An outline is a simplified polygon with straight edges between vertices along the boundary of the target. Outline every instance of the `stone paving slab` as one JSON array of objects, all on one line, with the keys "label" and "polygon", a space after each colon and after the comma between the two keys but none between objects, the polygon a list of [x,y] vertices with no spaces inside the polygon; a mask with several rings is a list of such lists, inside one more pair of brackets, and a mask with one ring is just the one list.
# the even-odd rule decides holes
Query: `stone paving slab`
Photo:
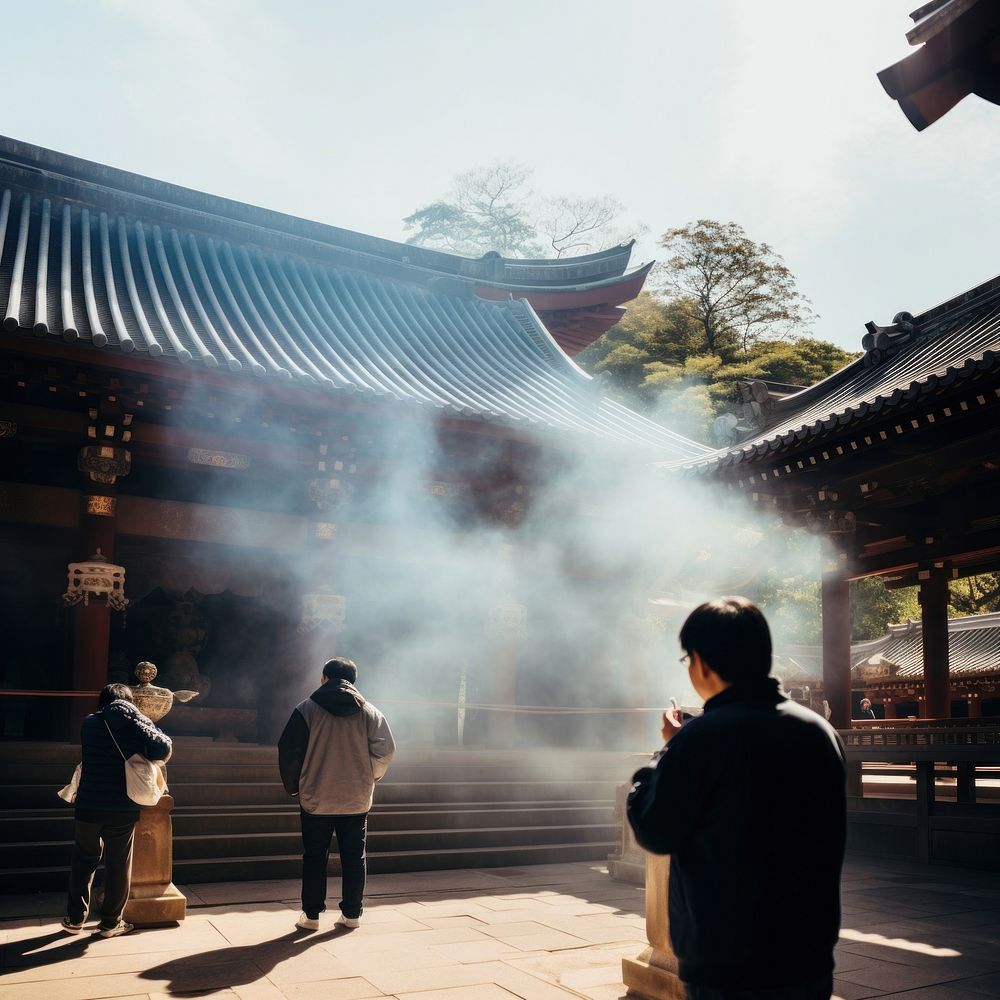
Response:
[{"label": "stone paving slab", "polygon": [[[183,995],[234,1000],[366,1000],[371,997],[398,1000],[621,1000],[621,958],[636,956],[645,947],[643,890],[611,881],[600,863],[563,864],[371,876],[363,926],[355,931],[333,926],[337,909],[324,915],[319,933],[296,930],[298,885],[294,880],[218,883],[185,888],[190,916],[178,927],[143,930],[123,938],[104,940],[89,933],[67,936],[57,927],[64,898],[56,893],[0,897],[0,1000],[166,1000]],[[852,858],[843,873],[844,929],[837,951],[836,996],[844,1000],[865,1000],[870,997],[927,1000],[1000,998],[1000,874]]]}]

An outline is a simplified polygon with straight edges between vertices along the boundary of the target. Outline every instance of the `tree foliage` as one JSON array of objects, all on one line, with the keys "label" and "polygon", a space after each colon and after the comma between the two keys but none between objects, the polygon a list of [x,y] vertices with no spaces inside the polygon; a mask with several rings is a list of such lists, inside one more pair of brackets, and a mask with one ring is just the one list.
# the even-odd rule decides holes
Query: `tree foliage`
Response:
[{"label": "tree foliage", "polygon": [[1000,572],[992,572],[951,582],[949,614],[956,617],[1000,612]]},{"label": "tree foliage", "polygon": [[904,623],[912,619],[920,620],[921,615],[916,588],[888,589],[880,576],[853,581],[850,586],[851,619],[852,641],[858,642],[880,638],[888,632],[888,625]]},{"label": "tree foliage", "polygon": [[665,265],[664,288],[672,296],[683,303],[691,318],[700,325],[707,353],[719,354],[740,346],[745,354],[760,338],[776,339],[807,326],[813,317],[809,301],[797,291],[794,277],[781,258],[769,245],[752,241],[738,224],[703,219],[666,231],[660,243],[670,255]]},{"label": "tree foliage", "polygon": [[609,196],[585,198],[562,196],[547,198],[535,196],[528,185],[532,172],[527,168],[506,161],[486,167],[474,168],[455,177],[447,197],[417,210],[403,220],[405,229],[413,234],[406,239],[408,243],[468,256],[479,256],[490,251],[515,258],[574,256],[594,252],[622,241],[625,236],[617,226],[622,210],[621,204]]},{"label": "tree foliage", "polygon": [[737,400],[740,380],[764,379],[804,386],[818,382],[851,361],[853,355],[828,342],[805,337],[789,340],[759,340],[746,351],[739,348],[708,352],[705,347],[703,330],[687,300],[675,298],[668,301],[645,291],[630,305],[623,320],[576,358],[590,372],[607,374],[613,394],[689,436],[708,441],[711,422]]},{"label": "tree foliage", "polygon": [[416,230],[406,242],[475,257],[493,249],[504,256],[535,256],[541,253],[534,226],[525,220],[526,205],[531,193],[524,188],[531,173],[527,169],[511,163],[499,163],[486,168],[471,170],[457,176],[453,181],[449,199],[434,202],[403,219],[406,230]]}]

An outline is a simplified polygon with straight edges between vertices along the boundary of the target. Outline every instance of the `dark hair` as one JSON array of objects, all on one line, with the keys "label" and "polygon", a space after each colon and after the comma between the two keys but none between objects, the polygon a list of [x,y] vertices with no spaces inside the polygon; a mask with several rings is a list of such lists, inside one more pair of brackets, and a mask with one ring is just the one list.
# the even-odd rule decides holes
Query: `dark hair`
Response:
[{"label": "dark hair", "polygon": [[98,708],[103,708],[110,704],[115,700],[122,700],[135,705],[134,697],[131,688],[127,685],[119,683],[112,683],[103,687],[99,694]]},{"label": "dark hair", "polygon": [[682,627],[679,636],[680,645],[688,654],[697,652],[705,663],[724,681],[735,683],[767,677],[771,669],[772,643],[769,628],[761,610],[747,599],[739,596],[719,598],[702,604],[689,615]]},{"label": "dark hair", "polygon": [[328,679],[336,678],[345,680],[352,684],[356,683],[358,672],[355,662],[345,657],[334,657],[327,662],[323,668],[323,676]]}]

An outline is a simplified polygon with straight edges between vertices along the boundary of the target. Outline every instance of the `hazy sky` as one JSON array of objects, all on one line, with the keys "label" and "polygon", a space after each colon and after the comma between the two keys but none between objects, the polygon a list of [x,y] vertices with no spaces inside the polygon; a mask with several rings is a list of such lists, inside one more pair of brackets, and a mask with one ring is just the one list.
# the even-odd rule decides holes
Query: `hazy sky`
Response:
[{"label": "hazy sky", "polygon": [[996,237],[1000,190],[1000,109],[972,97],[920,135],[878,85],[875,73],[910,52],[904,36],[915,0],[843,0],[834,6],[799,0],[526,0],[382,0],[378,3],[241,0],[37,0],[5,10],[7,103],[0,131],[23,140],[199,189],[380,236],[403,239],[401,218],[444,193],[456,172],[505,158],[534,168],[533,188],[541,194],[615,195],[649,231],[634,260],[655,258],[657,234],[702,216],[735,222],[782,253],[820,315],[815,334],[857,348],[867,319],[885,323],[901,308],[916,312],[999,273]]}]

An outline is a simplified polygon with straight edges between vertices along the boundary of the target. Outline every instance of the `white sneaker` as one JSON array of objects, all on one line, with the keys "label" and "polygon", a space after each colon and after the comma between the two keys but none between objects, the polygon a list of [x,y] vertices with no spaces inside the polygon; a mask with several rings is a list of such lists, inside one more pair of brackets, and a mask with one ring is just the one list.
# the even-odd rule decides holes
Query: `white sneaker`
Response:
[{"label": "white sneaker", "polygon": [[124,921],[120,921],[114,926],[109,928],[99,927],[97,933],[103,938],[110,938],[127,935],[134,930],[134,925]]},{"label": "white sneaker", "polygon": [[314,931],[319,930],[320,925],[319,918],[309,918],[303,910],[296,922],[295,926],[300,929]]},{"label": "white sneaker", "polygon": [[351,928],[356,928],[360,926],[361,921],[361,917],[355,918],[351,918],[341,914],[336,921],[336,925]]},{"label": "white sneaker", "polygon": [[84,926],[84,922],[76,923],[72,922],[68,916],[63,916],[61,923],[62,930],[70,934],[77,934],[81,932]]}]

